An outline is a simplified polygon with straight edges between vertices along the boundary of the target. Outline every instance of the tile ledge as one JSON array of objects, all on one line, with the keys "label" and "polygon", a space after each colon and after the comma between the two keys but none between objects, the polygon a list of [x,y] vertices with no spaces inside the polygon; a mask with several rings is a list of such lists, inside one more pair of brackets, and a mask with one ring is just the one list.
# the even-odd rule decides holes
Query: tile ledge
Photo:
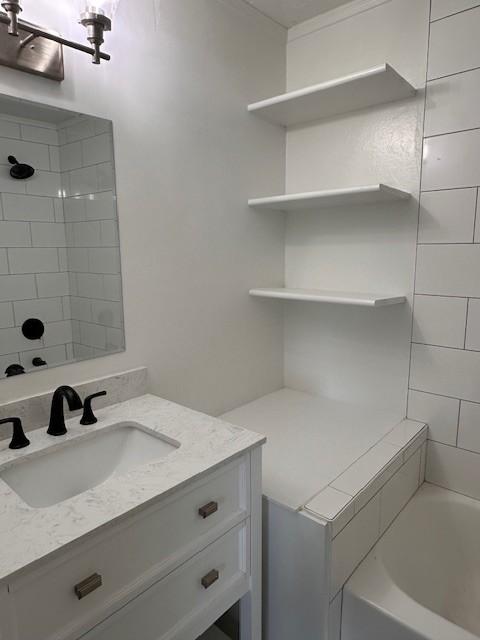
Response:
[{"label": "tile ledge", "polygon": [[[428,427],[426,423],[412,420],[406,418],[401,421],[392,429],[375,445],[353,463],[349,469],[353,467],[365,456],[375,449],[381,444],[387,444],[398,448],[395,452],[382,468],[370,478],[368,482],[358,491],[353,496],[332,486],[335,480],[325,487],[304,505],[303,509],[314,516],[321,518],[327,522],[334,524],[343,517],[348,510],[352,508],[356,503],[360,503],[362,498],[367,492],[372,485],[385,475],[385,479],[379,486],[375,494],[387,483],[391,476],[387,473],[388,469],[396,463],[399,457],[401,460],[400,468],[423,444],[427,438],[427,431]],[[312,503],[330,488],[351,498],[348,502],[347,502],[334,514],[326,515],[314,507]],[[395,431],[407,427],[413,430],[410,437],[405,437],[403,444],[396,444],[390,439]],[[354,508],[352,514],[352,518],[358,511]],[[392,439],[397,440],[397,436],[395,434]],[[351,518],[344,524],[346,525]]]}]

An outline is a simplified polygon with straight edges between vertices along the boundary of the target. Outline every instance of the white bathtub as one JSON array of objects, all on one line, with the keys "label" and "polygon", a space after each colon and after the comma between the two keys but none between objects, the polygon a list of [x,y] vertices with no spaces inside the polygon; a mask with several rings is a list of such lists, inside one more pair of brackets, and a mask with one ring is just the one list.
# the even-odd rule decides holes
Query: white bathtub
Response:
[{"label": "white bathtub", "polygon": [[472,640],[480,638],[480,502],[425,483],[387,532],[357,569],[345,587],[342,617],[342,640]]}]

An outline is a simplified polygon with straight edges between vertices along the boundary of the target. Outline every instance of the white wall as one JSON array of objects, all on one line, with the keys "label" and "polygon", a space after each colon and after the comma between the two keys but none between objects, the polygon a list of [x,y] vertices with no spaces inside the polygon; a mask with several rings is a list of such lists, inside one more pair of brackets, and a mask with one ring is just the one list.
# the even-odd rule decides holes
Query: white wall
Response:
[{"label": "white wall", "polygon": [[480,27],[480,9],[477,2],[458,0],[433,0],[430,40],[424,155],[415,303],[409,402],[409,416],[429,423],[429,439],[427,480],[480,499],[480,221],[478,199],[480,180],[480,113],[478,107],[480,92],[480,49],[478,45],[478,31]]},{"label": "white wall", "polygon": [[306,191],[383,182],[413,192],[410,203],[359,208],[354,207],[290,214],[287,220],[286,243],[286,286],[406,294],[408,305],[374,310],[306,304],[285,304],[285,377],[287,386],[341,400],[389,406],[404,418],[406,409],[411,323],[411,310],[417,226],[429,4],[428,0],[391,0],[345,18],[345,7],[341,12],[342,20],[336,22],[334,11],[290,30],[287,57],[289,90],[327,80],[388,62],[420,90],[417,97],[290,130],[287,137],[287,192]]},{"label": "white wall", "polygon": [[[113,55],[112,62],[95,68],[85,55],[66,50],[66,80],[62,84],[1,68],[0,91],[112,119],[114,123],[127,348],[125,353],[0,383],[0,402],[46,390],[60,383],[70,383],[143,364],[149,367],[151,389],[158,394],[211,413],[219,413],[282,386],[282,321],[275,308],[250,300],[246,291],[252,286],[269,285],[283,278],[283,222],[279,216],[252,213],[245,205],[249,194],[284,187],[284,135],[279,129],[247,116],[246,103],[285,89],[285,31],[238,0],[141,0],[135,3],[122,0],[107,47]],[[73,3],[48,0],[25,0],[23,18],[59,28],[65,35],[84,41],[83,28],[77,25]]]}]

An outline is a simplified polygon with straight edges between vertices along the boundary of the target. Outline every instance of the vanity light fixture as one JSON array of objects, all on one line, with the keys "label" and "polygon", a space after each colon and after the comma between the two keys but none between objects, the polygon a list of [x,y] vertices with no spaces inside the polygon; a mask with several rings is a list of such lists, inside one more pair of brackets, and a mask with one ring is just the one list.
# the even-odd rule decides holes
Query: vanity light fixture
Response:
[{"label": "vanity light fixture", "polygon": [[100,48],[104,41],[104,31],[111,31],[111,24],[119,2],[119,0],[77,0],[77,4],[80,12],[80,22],[87,30],[87,38],[94,50],[92,61],[95,64],[100,64],[101,57],[103,57]]},{"label": "vanity light fixture", "polygon": [[57,80],[63,80],[64,75],[63,66],[62,46],[66,46],[91,55],[93,64],[100,64],[101,60],[110,60],[110,55],[101,51],[101,47],[104,41],[104,32],[111,30],[112,20],[120,0],[69,0],[76,4],[79,12],[79,21],[86,29],[86,36],[90,47],[62,37],[53,31],[20,19],[22,11],[21,0],[2,0],[0,3],[5,12],[0,12],[0,63],[18,69]]}]

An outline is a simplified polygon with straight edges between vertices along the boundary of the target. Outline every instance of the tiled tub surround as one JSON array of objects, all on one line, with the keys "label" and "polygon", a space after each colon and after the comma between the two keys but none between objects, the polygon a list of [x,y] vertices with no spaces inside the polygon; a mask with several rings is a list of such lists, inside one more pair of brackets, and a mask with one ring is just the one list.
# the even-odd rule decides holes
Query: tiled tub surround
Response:
[{"label": "tiled tub surround", "polygon": [[[45,557],[60,551],[66,545],[138,508],[166,496],[174,490],[261,444],[264,437],[151,395],[143,396],[98,411],[99,423],[90,427],[80,426],[77,417],[67,422],[68,433],[57,446],[126,421],[138,422],[148,429],[158,432],[181,446],[164,459],[138,467],[120,476],[113,477],[91,490],[51,507],[37,509],[27,506],[4,482],[0,480],[0,538],[4,537],[0,559],[0,582]],[[30,433],[31,444],[28,450],[14,452],[8,449],[5,441],[0,446],[0,469],[27,455],[38,455],[53,443],[43,429]],[[9,533],[15,531],[14,537]]]},{"label": "tiled tub surround", "polygon": [[[144,395],[148,392],[148,373],[145,367],[135,369],[87,381],[73,385],[82,398],[102,390],[107,391],[107,396],[95,398],[95,408],[102,408]],[[48,424],[52,397],[54,390],[34,397],[29,397],[0,405],[0,418],[17,417],[21,419],[25,431],[31,431]],[[0,441],[9,438],[11,434],[11,425],[1,425],[0,430]],[[77,412],[72,415],[77,415],[82,412]]]},{"label": "tiled tub surround", "polygon": [[408,417],[429,423],[429,439],[426,476],[428,481],[480,499],[480,217],[479,212],[480,160],[480,113],[478,109],[478,97],[480,93],[480,53],[477,36],[480,25],[480,7],[478,2],[462,2],[458,0],[433,0],[430,38],[421,205],[418,244]]},{"label": "tiled tub surround", "polygon": [[[396,426],[383,438],[305,505],[305,509],[331,523],[333,539],[337,536],[348,523],[374,498],[389,481],[424,444],[427,436],[427,425],[409,420],[404,420]],[[390,522],[386,512],[382,519],[383,531]],[[385,505],[386,509],[391,508],[395,512],[395,505]],[[419,471],[418,480],[422,479]],[[425,459],[421,466],[424,468]]]},{"label": "tiled tub surround", "polygon": [[[39,355],[50,365],[124,349],[123,318],[118,231],[114,179],[111,122],[89,117],[77,117],[59,125],[16,118],[9,115],[0,115],[0,189],[1,195],[0,222],[0,375],[10,364],[19,363],[27,370],[32,370],[32,359]],[[38,316],[46,325],[44,337],[37,342],[24,339],[20,329],[24,319]],[[14,180],[9,175],[8,155],[15,155],[20,162],[30,163],[36,170],[34,177],[24,181]]]},{"label": "tiled tub surround", "polygon": [[[416,424],[420,429],[410,442],[403,447],[395,458],[361,491],[349,501],[342,511],[335,513],[341,504],[337,494],[332,494],[331,510],[329,513],[327,538],[330,551],[330,561],[327,567],[327,578],[329,586],[328,627],[328,640],[340,640],[343,588],[348,579],[424,482],[425,474],[427,426],[405,420],[406,424],[399,425],[403,431],[413,429]],[[306,511],[315,517],[319,517],[318,511],[328,511],[327,493],[319,496],[318,507],[315,499],[306,506]],[[363,465],[359,462],[359,477]]]}]

